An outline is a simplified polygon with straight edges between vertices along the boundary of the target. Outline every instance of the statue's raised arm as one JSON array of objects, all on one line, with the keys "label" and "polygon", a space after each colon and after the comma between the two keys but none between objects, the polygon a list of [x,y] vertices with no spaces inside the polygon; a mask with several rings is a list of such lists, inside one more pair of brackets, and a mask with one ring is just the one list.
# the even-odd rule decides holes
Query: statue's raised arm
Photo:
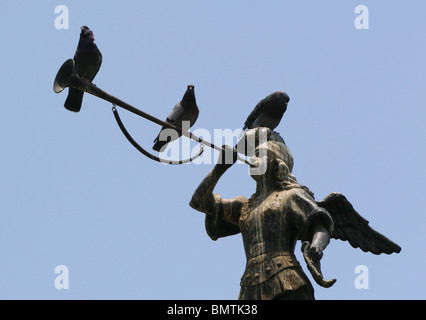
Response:
[{"label": "statue's raised arm", "polygon": [[236,150],[228,146],[224,145],[218,159],[217,163],[210,173],[204,178],[194,193],[190,202],[190,206],[196,210],[206,214],[205,224],[206,230],[211,239],[216,240],[221,237],[223,237],[236,234],[240,232],[238,221],[243,207],[248,201],[245,197],[239,196],[232,199],[224,199],[218,194],[213,193],[214,188],[221,177],[237,160]]}]

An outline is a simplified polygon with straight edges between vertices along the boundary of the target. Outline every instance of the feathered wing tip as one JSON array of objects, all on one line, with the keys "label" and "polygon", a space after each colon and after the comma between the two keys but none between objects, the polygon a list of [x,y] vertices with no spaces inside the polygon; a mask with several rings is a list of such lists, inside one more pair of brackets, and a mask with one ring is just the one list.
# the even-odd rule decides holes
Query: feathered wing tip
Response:
[{"label": "feathered wing tip", "polygon": [[83,97],[84,92],[80,90],[72,88],[69,88],[69,92],[66,100],[64,104],[64,106],[67,110],[75,112],[79,112],[81,109]]},{"label": "feathered wing tip", "polygon": [[358,213],[344,195],[337,193],[332,193],[323,200],[317,203],[319,206],[326,209],[330,214],[334,221],[334,230],[331,236],[333,238],[347,241],[355,248],[359,248],[365,252],[370,252],[377,255],[383,253],[387,254],[398,253],[401,251],[401,247],[386,237],[369,226],[369,222],[360,215]]}]

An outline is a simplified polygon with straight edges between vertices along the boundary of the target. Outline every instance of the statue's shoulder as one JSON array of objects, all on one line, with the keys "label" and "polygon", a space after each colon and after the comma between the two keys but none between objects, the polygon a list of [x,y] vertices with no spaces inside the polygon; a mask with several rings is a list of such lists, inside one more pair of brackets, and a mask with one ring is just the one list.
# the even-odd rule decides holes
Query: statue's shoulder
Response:
[{"label": "statue's shoulder", "polygon": [[311,193],[307,192],[303,187],[299,185],[295,185],[294,187],[284,189],[273,192],[269,197],[283,199],[293,199],[309,197],[313,198]]},{"label": "statue's shoulder", "polygon": [[294,207],[294,206],[298,207],[300,206],[305,207],[306,205],[310,206],[315,203],[315,201],[311,193],[301,187],[285,189],[276,191],[272,193],[268,196],[263,199],[263,205],[282,210],[290,209]]}]

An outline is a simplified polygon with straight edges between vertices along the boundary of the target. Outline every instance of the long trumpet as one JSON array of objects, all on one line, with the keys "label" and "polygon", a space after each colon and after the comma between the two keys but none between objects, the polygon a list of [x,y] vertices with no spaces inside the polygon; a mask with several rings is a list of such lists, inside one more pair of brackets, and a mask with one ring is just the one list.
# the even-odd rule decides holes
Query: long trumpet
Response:
[{"label": "long trumpet", "polygon": [[[88,93],[98,97],[124,109],[151,121],[161,126],[175,130],[185,136],[197,142],[219,151],[223,150],[222,148],[200,138],[187,131],[183,131],[175,126],[159,119],[138,109],[116,97],[108,93],[77,75],[74,68],[75,67],[75,63],[73,59],[69,59],[63,63],[63,64],[58,71],[54,81],[53,89],[55,93],[60,93],[67,87],[71,87]],[[252,167],[256,167],[258,165],[252,163],[248,160],[238,155],[238,159]]]}]

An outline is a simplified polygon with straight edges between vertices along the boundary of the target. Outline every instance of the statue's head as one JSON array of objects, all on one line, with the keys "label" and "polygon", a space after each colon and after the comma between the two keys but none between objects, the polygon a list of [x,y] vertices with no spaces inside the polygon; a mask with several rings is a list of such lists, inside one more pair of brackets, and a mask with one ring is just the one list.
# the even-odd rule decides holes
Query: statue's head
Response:
[{"label": "statue's head", "polygon": [[[278,133],[266,128],[256,128],[247,131],[244,138],[245,154],[253,158],[251,160],[257,162],[259,166],[250,168],[250,174],[254,180],[259,181],[266,177],[273,180],[276,184],[287,183],[294,183],[296,180],[291,172],[293,168],[293,158],[289,149],[282,138]],[[241,148],[244,146],[241,142],[238,147]]]}]

